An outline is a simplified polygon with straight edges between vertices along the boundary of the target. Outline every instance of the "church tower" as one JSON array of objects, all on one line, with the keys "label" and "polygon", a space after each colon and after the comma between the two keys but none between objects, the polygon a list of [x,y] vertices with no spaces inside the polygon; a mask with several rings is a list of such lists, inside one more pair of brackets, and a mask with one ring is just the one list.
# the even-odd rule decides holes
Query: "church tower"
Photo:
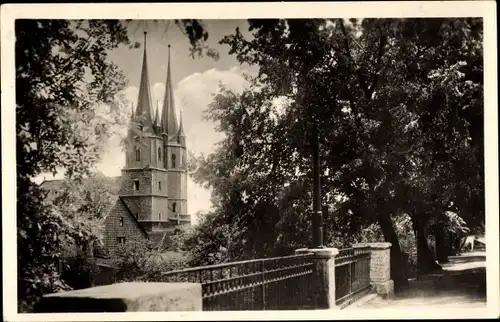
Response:
[{"label": "church tower", "polygon": [[190,224],[190,217],[187,212],[187,180],[186,157],[186,143],[182,122],[178,127],[175,113],[170,66],[170,52],[169,56],[165,97],[161,119],[157,105],[153,115],[153,110],[148,71],[146,33],[144,33],[144,49],[141,76],[137,106],[131,117],[126,149],[126,163],[122,173],[123,180],[120,196],[144,230],[148,232],[163,230],[179,224]]},{"label": "church tower", "polygon": [[172,223],[177,225],[190,223],[190,218],[187,207],[187,152],[186,143],[181,114],[179,125],[177,122],[177,117],[175,111],[175,104],[171,72],[170,49],[170,44],[169,47],[166,84],[161,121],[161,126],[163,138],[165,155],[164,162],[164,167],[168,172],[168,208],[169,218]]}]

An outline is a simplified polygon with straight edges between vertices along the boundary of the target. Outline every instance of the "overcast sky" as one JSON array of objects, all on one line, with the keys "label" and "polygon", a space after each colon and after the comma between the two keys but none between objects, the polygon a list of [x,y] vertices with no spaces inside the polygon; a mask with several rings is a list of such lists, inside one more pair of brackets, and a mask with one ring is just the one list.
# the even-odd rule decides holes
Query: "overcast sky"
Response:
[{"label": "overcast sky", "polygon": [[[133,21],[127,26],[131,43],[138,42],[142,45],[138,48],[131,49],[127,46],[122,46],[110,54],[110,59],[120,67],[129,81],[129,86],[125,91],[129,100],[136,106],[142,61],[144,36],[143,32],[147,30],[147,46],[149,73],[153,103],[154,107],[158,101],[161,111],[165,86],[168,51],[168,44],[171,45],[172,76],[173,80],[177,113],[182,110],[184,128],[186,133],[188,149],[196,155],[202,153],[207,154],[213,151],[215,143],[221,139],[221,134],[215,131],[214,125],[203,119],[203,112],[211,101],[213,93],[217,91],[219,82],[223,83],[233,90],[240,91],[246,86],[242,73],[254,73],[256,69],[248,69],[248,66],[240,66],[235,57],[228,55],[229,46],[219,45],[218,41],[224,36],[234,33],[236,27],[240,27],[241,31],[247,33],[248,26],[245,20],[205,20],[204,24],[209,33],[208,46],[217,50],[221,58],[217,61],[209,57],[193,58],[189,56],[189,42],[187,38],[173,22],[163,21],[157,23],[150,21]],[[107,176],[119,176],[125,163],[125,157],[121,147],[119,137],[114,137],[109,143],[101,163],[96,167]],[[193,216],[196,212],[210,209],[210,192],[197,185],[188,178],[188,210]],[[48,179],[53,179],[52,175],[43,174]],[[61,178],[63,174],[59,174],[55,178]]]}]

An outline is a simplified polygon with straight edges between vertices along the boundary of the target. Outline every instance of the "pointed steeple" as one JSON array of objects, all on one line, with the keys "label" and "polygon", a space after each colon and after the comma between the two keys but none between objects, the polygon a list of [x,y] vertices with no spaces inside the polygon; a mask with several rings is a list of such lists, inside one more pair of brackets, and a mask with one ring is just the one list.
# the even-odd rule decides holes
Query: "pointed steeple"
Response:
[{"label": "pointed steeple", "polygon": [[178,143],[185,147],[186,145],[186,136],[183,128],[182,115],[182,111],[180,111],[180,122],[179,129],[177,135],[177,137]]},{"label": "pointed steeple", "polygon": [[162,130],[164,133],[168,134],[169,138],[173,138],[177,135],[178,127],[175,112],[174,97],[172,81],[171,73],[170,58],[170,45],[168,45],[169,51],[168,56],[167,75],[165,92],[164,99],[161,122]]},{"label": "pointed steeple", "polygon": [[157,104],[154,116],[154,120],[153,122],[155,130],[157,133],[157,134],[161,135],[161,129],[159,117],[160,117],[159,112],[159,103],[157,100]]},{"label": "pointed steeple", "polygon": [[152,131],[152,121],[151,112],[152,108],[151,99],[151,94],[150,90],[148,69],[147,58],[147,46],[146,37],[147,33],[144,31],[144,48],[142,69],[141,74],[141,78],[138,97],[138,102],[136,111],[135,116],[136,114],[137,121],[142,121],[145,128],[150,128]]}]

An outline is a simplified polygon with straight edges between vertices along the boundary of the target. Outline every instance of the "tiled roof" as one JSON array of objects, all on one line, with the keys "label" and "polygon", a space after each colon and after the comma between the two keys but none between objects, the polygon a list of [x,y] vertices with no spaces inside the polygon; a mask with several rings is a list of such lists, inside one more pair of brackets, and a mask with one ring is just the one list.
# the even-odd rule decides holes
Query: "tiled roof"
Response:
[{"label": "tiled roof", "polygon": [[126,209],[133,220],[137,225],[140,229],[143,234],[147,237],[148,235],[146,231],[145,231],[143,227],[139,222],[125,202],[121,197],[118,197],[119,201],[124,205],[125,209]]}]

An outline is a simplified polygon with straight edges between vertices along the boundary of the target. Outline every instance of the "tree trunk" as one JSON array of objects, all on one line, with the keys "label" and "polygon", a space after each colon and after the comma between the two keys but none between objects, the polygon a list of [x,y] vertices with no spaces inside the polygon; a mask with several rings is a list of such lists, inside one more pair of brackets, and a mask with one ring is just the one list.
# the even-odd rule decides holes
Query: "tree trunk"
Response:
[{"label": "tree trunk", "polygon": [[425,222],[414,217],[411,217],[414,228],[416,233],[417,245],[418,257],[417,262],[417,266],[420,273],[428,273],[434,271],[440,271],[442,270],[441,266],[437,264],[427,242],[427,239],[425,235]]},{"label": "tree trunk", "polygon": [[455,255],[454,249],[454,245],[455,235],[453,232],[448,232],[447,235],[448,239],[447,237],[448,244],[447,242],[446,254],[447,256],[451,256]]},{"label": "tree trunk", "polygon": [[447,235],[445,231],[441,227],[437,226],[436,229],[435,239],[436,241],[436,256],[439,263],[444,263],[448,262],[448,258],[447,243],[446,239]]},{"label": "tree trunk", "polygon": [[407,263],[404,262],[398,238],[391,219],[389,214],[379,214],[378,219],[379,224],[384,235],[384,239],[391,244],[390,252],[391,278],[394,282],[394,288],[395,292],[400,292],[408,287],[408,278],[406,272],[406,267]]}]

